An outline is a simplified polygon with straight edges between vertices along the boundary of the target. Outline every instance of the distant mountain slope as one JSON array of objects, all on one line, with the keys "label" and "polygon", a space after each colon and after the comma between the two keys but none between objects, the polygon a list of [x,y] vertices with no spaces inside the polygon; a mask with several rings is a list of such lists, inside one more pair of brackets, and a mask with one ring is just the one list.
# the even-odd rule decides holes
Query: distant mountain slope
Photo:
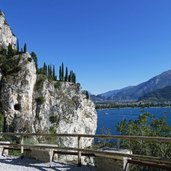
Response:
[{"label": "distant mountain slope", "polygon": [[157,90],[146,94],[140,98],[139,97],[139,101],[150,102],[169,102],[167,101],[171,102],[171,86],[168,86],[161,89],[159,89]]},{"label": "distant mountain slope", "polygon": [[171,70],[167,70],[169,71],[164,72],[161,74],[152,78],[151,79],[136,86],[132,86],[128,87],[118,90],[113,90],[113,94],[112,91],[107,92],[102,94],[97,95],[98,99],[100,97],[102,97],[102,100],[107,100],[112,101],[123,102],[128,101],[126,102],[136,101],[141,97],[147,93],[154,91],[158,89],[165,88],[163,87],[170,86],[171,84]]},{"label": "distant mountain slope", "polygon": [[113,96],[117,95],[119,92],[124,91],[131,88],[131,86],[121,89],[117,90],[112,90],[105,93],[103,93],[97,96],[99,96],[107,99],[112,97]]}]

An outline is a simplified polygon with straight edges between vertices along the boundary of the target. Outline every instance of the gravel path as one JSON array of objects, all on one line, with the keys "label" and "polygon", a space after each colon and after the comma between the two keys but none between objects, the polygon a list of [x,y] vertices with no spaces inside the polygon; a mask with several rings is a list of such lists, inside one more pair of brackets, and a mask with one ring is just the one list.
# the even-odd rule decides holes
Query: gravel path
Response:
[{"label": "gravel path", "polygon": [[54,162],[53,161],[50,166],[50,163],[42,163],[38,162],[35,160],[30,159],[26,158],[20,159],[22,158],[12,157],[6,157],[0,156],[0,171],[68,171],[66,170],[73,171],[95,171],[95,167],[89,166],[85,166],[77,167],[77,165],[67,164],[60,163]]}]

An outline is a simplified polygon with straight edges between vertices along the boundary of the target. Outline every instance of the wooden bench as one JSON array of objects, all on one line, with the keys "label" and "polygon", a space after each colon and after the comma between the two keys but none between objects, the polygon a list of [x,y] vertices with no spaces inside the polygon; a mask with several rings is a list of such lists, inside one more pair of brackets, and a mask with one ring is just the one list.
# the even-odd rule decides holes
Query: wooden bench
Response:
[{"label": "wooden bench", "polygon": [[128,159],[127,162],[126,166],[125,167],[124,171],[126,171],[127,166],[128,164],[132,164],[142,166],[146,166],[154,168],[165,169],[163,170],[171,171],[171,165],[164,163],[166,164],[156,163],[155,163],[151,161],[145,161],[132,159]]}]

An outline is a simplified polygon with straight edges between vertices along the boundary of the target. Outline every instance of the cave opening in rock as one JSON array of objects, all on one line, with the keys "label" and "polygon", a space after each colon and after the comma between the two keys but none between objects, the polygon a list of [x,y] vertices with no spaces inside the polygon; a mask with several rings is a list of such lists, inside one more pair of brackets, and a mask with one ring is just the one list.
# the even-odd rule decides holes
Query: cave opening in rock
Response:
[{"label": "cave opening in rock", "polygon": [[21,108],[20,104],[15,104],[14,107],[14,109],[19,111]]}]

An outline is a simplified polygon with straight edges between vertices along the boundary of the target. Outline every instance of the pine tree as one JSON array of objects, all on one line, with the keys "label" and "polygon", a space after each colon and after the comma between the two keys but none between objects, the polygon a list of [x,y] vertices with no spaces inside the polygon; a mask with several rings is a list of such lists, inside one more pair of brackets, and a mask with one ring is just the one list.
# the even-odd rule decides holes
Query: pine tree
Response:
[{"label": "pine tree", "polygon": [[65,81],[68,82],[69,78],[68,77],[68,68],[66,67],[65,77]]},{"label": "pine tree", "polygon": [[28,52],[27,51],[27,44],[25,42],[24,47],[24,53]]}]

